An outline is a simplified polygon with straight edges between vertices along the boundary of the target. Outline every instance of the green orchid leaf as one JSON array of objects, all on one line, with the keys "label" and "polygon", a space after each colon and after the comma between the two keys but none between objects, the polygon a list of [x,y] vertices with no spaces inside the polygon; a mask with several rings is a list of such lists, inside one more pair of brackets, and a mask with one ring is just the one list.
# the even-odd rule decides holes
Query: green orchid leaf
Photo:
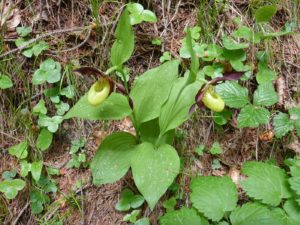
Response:
[{"label": "green orchid leaf", "polygon": [[137,146],[131,159],[131,165],[134,181],[137,187],[144,197],[148,204],[151,210],[153,210],[160,197],[165,193],[168,188],[173,182],[175,178],[179,172],[180,163],[178,155],[175,149],[171,146],[166,144],[161,146],[157,149],[151,144],[146,142]]}]

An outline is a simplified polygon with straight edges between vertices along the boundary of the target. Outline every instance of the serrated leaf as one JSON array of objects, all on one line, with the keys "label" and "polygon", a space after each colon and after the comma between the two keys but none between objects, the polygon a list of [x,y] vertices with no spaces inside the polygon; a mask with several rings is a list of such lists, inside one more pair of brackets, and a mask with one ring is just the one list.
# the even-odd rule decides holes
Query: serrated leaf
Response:
[{"label": "serrated leaf", "polygon": [[10,155],[16,156],[19,159],[25,159],[27,157],[28,153],[28,142],[26,141],[22,141],[22,142],[9,148],[8,150]]},{"label": "serrated leaf", "polygon": [[274,129],[276,137],[279,138],[283,137],[284,136],[292,130],[293,130],[293,123],[290,119],[288,114],[280,112],[280,113],[275,116],[273,120]]},{"label": "serrated leaf", "polygon": [[296,201],[294,200],[289,200],[287,201],[286,201],[283,207],[283,208],[288,215],[291,220],[296,225],[300,220],[300,207]]},{"label": "serrated leaf", "polygon": [[25,186],[25,182],[23,180],[19,179],[16,179],[12,180],[5,180],[0,182],[0,192],[4,193],[5,197],[8,199],[13,199],[17,196],[18,192],[18,191],[22,190]]},{"label": "serrated leaf", "polygon": [[277,224],[277,222],[272,215],[270,210],[267,207],[257,203],[245,203],[241,208],[237,208],[231,213],[230,218],[232,225],[270,225]]},{"label": "serrated leaf", "polygon": [[91,164],[91,168],[93,177],[93,184],[98,185],[108,183],[112,183],[123,177],[129,169],[131,160],[132,154],[135,154],[134,149],[136,144],[136,140],[134,136],[128,133],[124,132],[119,132],[113,134],[109,136],[102,142],[93,159]]},{"label": "serrated leaf", "polygon": [[276,6],[272,5],[266,5],[261,7],[255,11],[255,19],[257,23],[268,22],[276,12],[277,10]]},{"label": "serrated leaf", "polygon": [[1,75],[0,73],[0,89],[7,89],[13,86],[13,84],[9,76],[5,75]]},{"label": "serrated leaf", "polygon": [[265,84],[260,84],[254,93],[254,95],[253,104],[259,106],[270,106],[278,102],[278,95],[275,90],[272,84],[273,83],[263,83]]},{"label": "serrated leaf", "polygon": [[192,192],[190,197],[194,207],[202,213],[208,218],[214,221],[218,221],[222,219],[225,213],[233,210],[236,206],[238,198],[237,188],[230,178],[226,177],[220,177],[206,176],[208,177],[201,176],[203,177],[198,177],[193,180],[191,186]]},{"label": "serrated leaf", "polygon": [[276,166],[267,163],[259,162],[246,162],[242,168],[242,173],[249,177],[241,182],[242,187],[250,197],[260,200],[264,203],[270,205],[275,206],[279,205],[283,198],[287,198],[291,197],[291,192],[288,184],[287,175],[285,171]]},{"label": "serrated leaf", "polygon": [[216,91],[222,98],[225,102],[226,105],[233,108],[241,108],[245,106],[245,105],[249,103],[248,94],[248,89],[241,86],[235,81],[227,81],[224,83],[220,84],[216,86]]},{"label": "serrated leaf", "polygon": [[291,189],[295,191],[297,195],[300,195],[300,168],[299,164],[295,164],[295,165],[290,167],[291,177],[290,176],[289,181],[291,188]]},{"label": "serrated leaf", "polygon": [[92,120],[112,120],[112,119],[116,120],[121,119],[131,114],[132,111],[129,105],[127,98],[123,95],[116,93],[112,93],[104,102],[99,105],[95,106],[88,103],[87,98],[87,94],[80,98],[80,99],[68,112],[64,117],[64,119],[69,119],[73,117]]},{"label": "serrated leaf", "polygon": [[39,134],[36,142],[37,148],[38,148],[42,151],[46,151],[44,150],[48,149],[52,142],[53,134],[46,129],[45,128],[41,130],[40,134]]},{"label": "serrated leaf", "polygon": [[116,29],[115,34],[116,39],[111,49],[111,57],[110,59],[113,65],[113,66],[117,66],[119,67],[125,62],[129,59],[134,49],[134,36],[130,22],[129,12],[125,9],[122,14],[119,21]]},{"label": "serrated leaf", "polygon": [[290,109],[289,108],[289,112],[290,118],[292,121],[297,132],[298,136],[300,136],[300,108],[298,107],[294,107]]},{"label": "serrated leaf", "polygon": [[159,219],[160,225],[207,225],[209,224],[208,221],[197,214],[196,210],[187,208],[185,207],[183,207],[179,210],[178,210],[166,213],[166,214]]},{"label": "serrated leaf", "polygon": [[[134,111],[136,119],[139,124],[153,119],[159,116],[160,111],[161,107],[167,98],[171,88],[172,83],[175,81],[178,76],[178,70],[179,62],[176,60],[172,60],[174,61],[167,62],[153,69],[149,70],[141,76],[137,78],[136,82],[135,82],[130,95],[133,101],[134,107]],[[153,94],[149,95],[150,91]]]},{"label": "serrated leaf", "polygon": [[239,114],[237,119],[238,121],[238,127],[242,128],[245,127],[257,127],[260,125],[266,124],[269,122],[270,112],[266,109],[261,107],[257,107],[252,105],[248,105],[241,109],[240,114]]},{"label": "serrated leaf", "polygon": [[151,144],[146,142],[137,146],[132,157],[131,164],[134,181],[137,187],[144,197],[152,211],[160,198],[166,191],[168,187],[172,184],[175,178],[179,174],[180,161],[177,153],[175,149],[171,146],[166,144],[161,146],[157,149]]}]

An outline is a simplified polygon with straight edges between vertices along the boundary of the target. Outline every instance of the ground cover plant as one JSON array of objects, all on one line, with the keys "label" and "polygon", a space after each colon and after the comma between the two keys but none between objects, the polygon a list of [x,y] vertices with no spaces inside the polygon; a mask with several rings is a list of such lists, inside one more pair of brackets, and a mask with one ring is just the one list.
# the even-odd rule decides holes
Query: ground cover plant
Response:
[{"label": "ground cover plant", "polygon": [[[89,188],[95,190],[124,181],[115,196],[110,213],[119,216],[118,220],[105,220],[105,211],[100,218],[101,224],[133,224],[137,225],[158,224],[167,225],[184,224],[298,224],[300,215],[299,188],[299,156],[300,116],[299,95],[296,87],[287,103],[286,87],[276,69],[272,45],[282,38],[294,38],[298,44],[299,38],[297,14],[300,4],[294,2],[283,5],[278,2],[248,3],[248,20],[236,17],[230,19],[231,29],[227,30],[212,23],[223,10],[234,9],[233,2],[220,1],[203,3],[196,7],[199,17],[195,24],[182,26],[182,35],[177,51],[164,51],[165,41],[162,35],[149,39],[150,44],[162,49],[154,67],[147,63],[142,73],[131,73],[134,68],[131,61],[138,57],[139,28],[157,25],[161,16],[148,8],[151,4],[133,2],[115,3],[118,8],[111,34],[101,34],[107,24],[100,24],[99,20],[113,4],[90,1],[89,6],[93,21],[81,28],[62,30],[61,33],[75,31],[88,32],[81,43],[65,52],[77,50],[86,44],[101,43],[96,38],[94,43],[90,38],[104,35],[101,44],[108,55],[107,60],[101,60],[101,66],[93,66],[86,63],[87,59],[79,61],[62,61],[44,39],[60,32],[55,31],[33,38],[32,26],[18,26],[18,10],[9,4],[2,4],[1,18],[9,29],[15,30],[16,37],[12,43],[17,49],[9,51],[5,49],[5,37],[2,41],[0,89],[7,109],[2,109],[4,127],[15,119],[16,128],[25,132],[22,137],[13,137],[4,128],[1,134],[14,140],[14,144],[4,145],[2,154],[3,168],[0,184],[0,221],[4,223],[23,224],[22,218],[29,217],[34,224],[65,224],[80,223],[94,224],[100,219],[94,216],[94,210],[100,203],[95,202],[90,217],[86,216],[88,206],[85,202],[90,196],[84,192]],[[247,159],[232,165],[226,157],[228,146],[237,152],[237,148],[241,147],[227,141],[227,149],[220,135],[233,141],[238,131],[246,129],[256,132],[255,152],[251,151]],[[272,28],[272,19],[286,9],[283,7],[295,7],[288,20],[276,32]],[[9,56],[17,52],[34,66],[29,78],[22,75],[23,64],[19,67]],[[18,68],[18,74],[28,89],[17,98],[11,95],[15,85],[12,67]],[[80,135],[87,125],[91,127],[98,124],[104,130],[95,132],[96,145],[90,146],[89,139]],[[12,204],[22,200],[21,195],[26,202],[14,219],[8,212]],[[210,130],[213,125],[216,131],[200,141],[194,135],[196,129]],[[209,167],[212,172],[208,173],[203,168],[205,157],[210,160]],[[62,162],[47,163],[54,152]],[[88,80],[89,85],[84,84],[84,91],[80,90],[80,77]],[[70,131],[76,133],[68,143],[64,138]],[[264,152],[259,153],[259,142],[265,143]],[[211,39],[209,29],[216,34],[217,39]],[[247,145],[248,137],[242,137],[243,145]],[[5,15],[9,15],[17,25],[12,24]],[[201,11],[204,4],[208,7],[208,12]],[[59,144],[65,154],[59,156]],[[9,112],[17,118],[9,119]],[[175,13],[182,4],[179,0]],[[118,123],[119,129],[110,129]],[[187,139],[197,144],[189,145]],[[186,124],[193,124],[187,131]],[[60,44],[57,40],[55,48],[59,48]],[[281,158],[275,157],[274,150]],[[80,124],[75,130],[71,127]],[[165,20],[165,28],[169,26]]]}]

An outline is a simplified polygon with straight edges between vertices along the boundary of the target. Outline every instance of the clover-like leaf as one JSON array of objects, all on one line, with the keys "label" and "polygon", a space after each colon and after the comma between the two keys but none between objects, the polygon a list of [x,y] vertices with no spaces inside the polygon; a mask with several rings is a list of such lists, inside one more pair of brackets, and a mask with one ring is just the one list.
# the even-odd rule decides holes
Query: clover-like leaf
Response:
[{"label": "clover-like leaf", "polygon": [[269,121],[270,113],[267,109],[260,107],[255,106],[248,104],[250,105],[248,105],[241,109],[240,114],[239,114],[237,119],[238,121],[238,127],[242,128],[245,127],[257,127],[260,125],[267,124]]},{"label": "clover-like leaf", "polygon": [[241,182],[242,187],[250,197],[260,200],[264,203],[269,205],[276,206],[281,202],[283,198],[287,198],[291,197],[291,191],[288,183],[288,179],[287,175],[284,170],[274,165],[262,162],[246,162],[242,168],[242,173],[249,177]]},{"label": "clover-like leaf", "polygon": [[0,74],[0,89],[7,89],[13,86],[13,84],[9,76]]},{"label": "clover-like leaf", "polygon": [[5,180],[0,182],[0,192],[4,193],[5,197],[9,199],[13,199],[17,196],[18,192],[18,191],[22,190],[25,186],[25,182],[23,180],[19,179],[16,179],[12,180]]},{"label": "clover-like leaf", "polygon": [[37,190],[34,190],[30,192],[30,203],[31,209],[33,214],[38,214],[42,212],[46,203],[50,202],[50,198],[42,192]]},{"label": "clover-like leaf", "polygon": [[136,208],[140,207],[144,202],[144,200],[143,196],[139,195],[135,195],[130,189],[124,189],[121,194],[120,200],[118,202],[115,206],[116,210],[121,211],[126,211],[130,209],[131,208],[135,209]]},{"label": "clover-like leaf", "polygon": [[203,176],[195,178],[192,182],[191,187],[192,190],[191,197],[192,204],[198,211],[202,213],[208,218],[214,221],[220,221],[223,217],[226,212],[229,212],[236,208],[238,197],[237,189],[236,187],[229,177],[224,177]]},{"label": "clover-like leaf", "polygon": [[22,142],[18,144],[13,146],[8,149],[9,153],[10,154],[17,157],[19,159],[23,159],[27,157],[28,153],[28,142],[26,141],[22,141]]}]

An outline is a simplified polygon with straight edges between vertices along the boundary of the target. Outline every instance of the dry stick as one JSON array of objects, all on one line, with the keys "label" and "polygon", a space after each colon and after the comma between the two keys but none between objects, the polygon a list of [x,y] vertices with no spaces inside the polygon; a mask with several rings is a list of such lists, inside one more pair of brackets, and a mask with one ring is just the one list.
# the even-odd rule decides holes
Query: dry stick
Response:
[{"label": "dry stick", "polygon": [[57,51],[49,51],[54,54],[68,52],[68,51],[72,51],[81,47],[87,42],[90,37],[91,33],[91,29],[89,29],[88,34],[87,34],[85,39],[79,44],[71,48],[63,50]]},{"label": "dry stick", "polygon": [[87,26],[83,27],[77,27],[69,28],[61,30],[55,30],[51,32],[47,33],[33,39],[32,39],[19,47],[9,51],[0,55],[0,58],[2,58],[9,55],[23,50],[31,44],[37,41],[53,35],[70,32],[81,31],[85,30],[86,29],[91,29],[91,27],[90,26]]},{"label": "dry stick", "polygon": [[24,206],[20,212],[17,217],[12,224],[12,225],[16,225],[22,215],[28,207],[29,206],[29,202],[27,202],[25,206]]}]

